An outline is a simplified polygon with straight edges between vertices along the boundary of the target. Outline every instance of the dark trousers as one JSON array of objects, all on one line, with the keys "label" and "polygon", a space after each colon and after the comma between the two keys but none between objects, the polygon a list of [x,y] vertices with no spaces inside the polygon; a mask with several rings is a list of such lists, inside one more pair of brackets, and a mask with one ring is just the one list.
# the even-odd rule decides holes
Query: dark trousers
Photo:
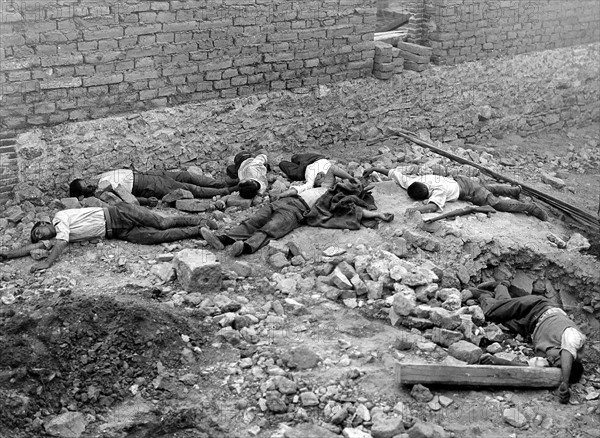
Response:
[{"label": "dark trousers", "polygon": [[480,304],[485,316],[486,320],[495,323],[501,323],[513,330],[524,335],[531,335],[539,317],[544,311],[554,306],[551,301],[544,297],[536,295],[530,295],[525,293],[519,289],[511,287],[510,293],[520,295],[512,299],[506,288],[497,290],[495,297],[486,294],[482,294],[479,299]]},{"label": "dark trousers", "polygon": [[322,155],[314,153],[303,153],[301,154],[295,154],[291,157],[291,161],[281,161],[279,164],[280,169],[284,172],[289,179],[293,181],[304,181],[306,168],[309,165],[317,161],[326,157]]},{"label": "dark trousers", "polygon": [[512,196],[512,191],[511,186],[504,184],[481,184],[471,178],[463,176],[457,176],[453,178],[459,184],[459,199],[470,202],[478,206],[487,205],[495,206],[499,200],[496,196]]},{"label": "dark trousers", "polygon": [[195,177],[187,172],[165,172],[155,171],[156,174],[144,173],[134,173],[134,180],[132,194],[137,197],[146,197],[144,198],[154,197],[161,198],[176,189],[184,189],[190,191],[195,198],[209,198],[219,195],[228,195],[230,191],[226,188],[205,187],[192,183],[178,181],[167,175],[172,173],[179,178],[190,181],[198,178],[201,182],[205,177]]},{"label": "dark trousers", "polygon": [[[201,175],[195,175],[187,171],[167,171],[169,172],[156,173],[159,175],[166,176],[173,179],[178,182],[184,183],[191,184],[203,187],[216,188],[223,188],[227,186],[226,182],[222,180],[217,180],[213,178]],[[150,174],[155,174],[156,170],[151,172],[147,172]]]},{"label": "dark trousers", "polygon": [[204,220],[196,216],[184,216],[164,217],[144,207],[122,203],[107,208],[109,217],[106,217],[107,225],[107,231],[110,230],[112,235],[106,236],[140,244],[156,244],[201,236],[199,225],[203,224]]},{"label": "dark trousers", "polygon": [[309,208],[302,199],[297,197],[286,197],[270,203],[259,210],[251,217],[219,238],[227,245],[240,240],[245,242],[252,253],[255,252],[267,244],[272,239],[276,239],[281,238],[300,226],[303,219],[303,215]]}]

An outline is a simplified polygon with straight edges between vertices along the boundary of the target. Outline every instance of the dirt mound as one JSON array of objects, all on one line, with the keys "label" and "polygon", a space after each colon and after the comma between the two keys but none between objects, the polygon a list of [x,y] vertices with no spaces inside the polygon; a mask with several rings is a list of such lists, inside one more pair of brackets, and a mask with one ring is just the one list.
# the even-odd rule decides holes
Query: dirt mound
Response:
[{"label": "dirt mound", "polygon": [[[107,408],[135,392],[152,397],[152,382],[161,367],[177,367],[183,359],[182,352],[204,343],[204,336],[211,334],[199,324],[190,325],[190,320],[175,312],[147,303],[140,304],[108,297],[82,298],[61,297],[53,302],[37,302],[34,309],[0,319],[0,404],[9,408],[0,410],[0,431],[29,425],[33,417],[58,413],[65,408],[95,415],[97,411]],[[182,335],[191,338],[185,343]]]}]

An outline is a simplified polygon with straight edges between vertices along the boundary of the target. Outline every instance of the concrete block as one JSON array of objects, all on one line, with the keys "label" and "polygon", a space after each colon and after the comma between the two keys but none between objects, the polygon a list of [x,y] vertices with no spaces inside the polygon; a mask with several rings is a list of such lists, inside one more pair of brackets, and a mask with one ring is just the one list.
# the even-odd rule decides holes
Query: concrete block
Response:
[{"label": "concrete block", "polygon": [[70,197],[66,198],[61,198],[60,202],[63,205],[65,209],[74,209],[82,207],[79,201],[78,198],[73,197]]},{"label": "concrete block", "polygon": [[475,345],[470,342],[463,340],[461,340],[449,346],[448,353],[449,355],[455,358],[466,362],[470,364],[477,363],[480,357],[483,353],[482,349]]},{"label": "concrete block", "polygon": [[411,61],[420,64],[428,64],[430,61],[430,56],[419,55],[413,54],[412,53],[401,50],[400,51],[399,56],[403,58],[406,61]]},{"label": "concrete block", "polygon": [[183,289],[189,292],[207,292],[205,293],[217,292],[221,289],[222,279],[222,275],[221,266],[213,253],[207,250],[199,249],[185,249],[175,254],[174,263],[177,277]]},{"label": "concrete block", "polygon": [[132,195],[130,191],[128,191],[125,187],[120,184],[114,188],[114,190],[115,194],[119,196],[122,200],[124,202],[128,204],[135,205],[140,205],[139,202],[136,197]]},{"label": "concrete block", "polygon": [[428,64],[418,64],[411,61],[405,61],[404,64],[404,69],[419,72],[425,71],[428,67]]}]

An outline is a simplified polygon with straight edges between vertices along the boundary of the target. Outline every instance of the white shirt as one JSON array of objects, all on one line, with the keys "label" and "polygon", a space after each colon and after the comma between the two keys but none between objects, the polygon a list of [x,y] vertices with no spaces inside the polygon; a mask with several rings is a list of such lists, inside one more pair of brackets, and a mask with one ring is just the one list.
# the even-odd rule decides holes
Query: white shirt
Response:
[{"label": "white shirt", "polygon": [[95,238],[103,238],[106,234],[106,222],[103,208],[99,207],[90,207],[86,208],[70,209],[59,211],[54,217],[52,221],[56,231],[56,239],[72,242],[91,240]]},{"label": "white shirt", "polygon": [[114,190],[119,184],[124,187],[127,191],[131,193],[133,189],[134,177],[133,171],[128,169],[116,169],[101,174],[97,176],[98,182],[103,181],[109,181]]},{"label": "white shirt", "polygon": [[297,191],[299,195],[302,192],[313,188],[316,177],[319,173],[327,174],[332,165],[330,161],[326,159],[320,159],[311,164],[306,167],[305,174],[305,183],[294,187]]},{"label": "white shirt", "polygon": [[247,160],[243,161],[238,170],[238,176],[239,180],[251,179],[257,181],[260,185],[259,193],[263,194],[266,190],[268,186],[266,162],[269,160],[265,154],[260,154],[253,158],[248,158]]},{"label": "white shirt", "polygon": [[328,187],[317,187],[319,188],[314,188],[306,190],[298,195],[305,201],[309,208],[312,208],[319,198],[328,191]]},{"label": "white shirt", "polygon": [[390,170],[388,176],[399,185],[406,190],[412,183],[417,182],[423,183],[427,186],[429,193],[429,197],[424,203],[433,203],[438,206],[441,211],[445,203],[457,200],[459,196],[459,186],[457,182],[450,178],[434,175],[422,175],[408,176],[403,174],[400,167]]}]

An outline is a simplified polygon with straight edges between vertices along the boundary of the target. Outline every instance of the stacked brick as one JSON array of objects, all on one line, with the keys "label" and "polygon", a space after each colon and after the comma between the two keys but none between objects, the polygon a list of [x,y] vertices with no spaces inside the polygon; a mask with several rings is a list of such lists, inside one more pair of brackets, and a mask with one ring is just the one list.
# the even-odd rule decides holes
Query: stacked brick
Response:
[{"label": "stacked brick", "polygon": [[400,74],[403,70],[403,61],[400,57],[400,51],[392,46],[393,45],[380,41],[375,41],[375,54],[373,66],[373,74],[377,79],[384,80],[389,80],[395,74]]},{"label": "stacked brick", "polygon": [[14,132],[0,132],[0,199],[7,197],[14,186],[18,182],[17,177],[17,156],[15,148],[16,140]]},{"label": "stacked brick", "polygon": [[432,48],[405,42],[398,42],[399,55],[404,59],[404,69],[419,72],[421,72],[427,69],[429,65],[432,52]]},{"label": "stacked brick", "polygon": [[317,0],[306,3],[286,0],[229,0],[216,2],[167,0],[159,1],[138,1],[106,0],[94,3],[87,0],[73,0],[66,2],[0,2],[0,127],[17,129],[30,125],[48,124],[102,117],[108,114],[166,106],[191,101],[242,96],[275,90],[303,88],[371,75],[374,53],[373,31],[376,18],[376,0]]}]

